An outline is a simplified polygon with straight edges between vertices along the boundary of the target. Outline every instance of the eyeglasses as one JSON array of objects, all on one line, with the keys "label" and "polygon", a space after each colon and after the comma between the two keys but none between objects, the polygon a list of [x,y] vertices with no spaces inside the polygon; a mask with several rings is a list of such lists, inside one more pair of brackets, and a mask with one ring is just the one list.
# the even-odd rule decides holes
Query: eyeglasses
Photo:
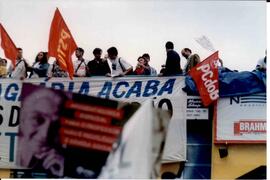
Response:
[{"label": "eyeglasses", "polygon": [[116,70],[116,64],[112,64],[112,69],[115,70]]}]

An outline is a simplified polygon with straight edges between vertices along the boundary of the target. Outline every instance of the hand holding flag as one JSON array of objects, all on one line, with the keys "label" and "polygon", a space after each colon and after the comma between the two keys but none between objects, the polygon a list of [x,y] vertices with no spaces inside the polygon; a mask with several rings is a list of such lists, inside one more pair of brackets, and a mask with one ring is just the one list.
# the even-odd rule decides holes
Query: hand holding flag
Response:
[{"label": "hand holding flag", "polygon": [[72,36],[70,31],[67,26],[60,12],[57,7],[55,12],[54,17],[51,24],[50,34],[48,46],[48,55],[52,57],[55,57],[59,63],[60,67],[64,70],[68,72],[71,79],[72,79],[74,72],[73,64],[72,61],[71,57],[75,50],[76,50],[77,46]]}]

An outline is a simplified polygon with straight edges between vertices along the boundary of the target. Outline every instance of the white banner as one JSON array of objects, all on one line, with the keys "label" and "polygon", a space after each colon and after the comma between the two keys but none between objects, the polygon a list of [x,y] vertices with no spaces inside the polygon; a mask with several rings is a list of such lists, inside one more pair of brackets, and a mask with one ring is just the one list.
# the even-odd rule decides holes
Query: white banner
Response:
[{"label": "white banner", "polygon": [[[141,103],[150,98],[154,100],[155,107],[159,107],[164,109],[168,109],[172,111],[172,116],[170,120],[169,127],[166,139],[163,157],[163,162],[174,162],[186,160],[186,93],[182,91],[184,84],[184,77],[179,76],[177,77],[132,77],[116,78],[116,79],[100,77],[90,78],[75,78],[72,81],[64,78],[57,78],[46,81],[43,79],[31,79],[24,82],[31,82],[29,83],[37,84],[52,88],[59,89],[76,93],[91,95],[103,98],[108,98],[122,101],[135,102]],[[19,168],[15,166],[15,164],[17,137],[19,121],[20,97],[22,81],[7,79],[3,79],[0,83],[0,164],[0,168]]]},{"label": "white banner", "polygon": [[151,101],[146,101],[140,108],[131,118],[125,125],[123,129],[120,141],[117,148],[111,152],[108,158],[105,166],[104,166],[99,178],[104,179],[123,179],[121,178],[130,179],[151,178],[151,175],[153,167],[153,155],[152,150],[154,127],[153,128],[154,120],[154,110],[152,107]]},{"label": "white banner", "polygon": [[239,96],[227,98],[223,98],[218,101],[217,108],[217,116],[215,122],[216,126],[215,133],[215,143],[266,143],[266,94],[255,94],[248,96]]}]

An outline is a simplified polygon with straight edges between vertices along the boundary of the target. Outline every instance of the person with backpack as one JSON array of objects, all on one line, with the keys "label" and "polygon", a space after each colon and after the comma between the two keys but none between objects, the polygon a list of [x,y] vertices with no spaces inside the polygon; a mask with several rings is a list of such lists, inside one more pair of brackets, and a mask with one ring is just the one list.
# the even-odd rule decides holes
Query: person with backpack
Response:
[{"label": "person with backpack", "polygon": [[108,55],[108,57],[105,57],[109,59],[109,61],[108,62],[110,67],[111,73],[107,73],[106,76],[113,77],[118,77],[122,76],[129,75],[133,74],[133,67],[126,61],[123,58],[119,57],[118,56],[118,51],[116,47],[110,47],[107,51]]},{"label": "person with backpack", "polygon": [[32,66],[32,67],[29,68],[29,69],[31,73],[30,72],[29,78],[38,78],[47,77],[49,66],[50,66],[48,62],[47,56],[45,52],[39,52],[36,57],[35,61]]},{"label": "person with backpack", "polygon": [[76,50],[75,54],[77,58],[77,59],[78,60],[74,61],[74,77],[86,77],[88,74],[88,69],[87,64],[84,58],[83,59],[84,51],[82,48],[78,47]]},{"label": "person with backpack", "polygon": [[9,77],[11,78],[23,80],[24,79],[27,77],[27,71],[29,67],[28,63],[26,61],[23,57],[23,52],[22,48],[17,48],[18,52],[16,61],[15,66],[14,68],[12,64],[11,65],[8,71],[9,73]]}]

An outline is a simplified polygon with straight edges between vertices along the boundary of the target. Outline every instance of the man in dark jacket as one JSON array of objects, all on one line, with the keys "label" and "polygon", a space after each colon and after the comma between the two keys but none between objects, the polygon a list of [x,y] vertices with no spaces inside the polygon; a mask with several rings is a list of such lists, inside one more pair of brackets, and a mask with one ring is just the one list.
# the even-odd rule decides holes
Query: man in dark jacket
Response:
[{"label": "man in dark jacket", "polygon": [[89,76],[104,76],[108,73],[110,73],[110,69],[107,60],[101,59],[102,51],[100,48],[96,48],[93,50],[93,54],[95,58],[87,64],[89,71],[88,77]]},{"label": "man in dark jacket", "polygon": [[169,76],[182,74],[182,71],[180,63],[180,58],[179,54],[175,51],[173,50],[174,48],[174,44],[172,42],[168,41],[165,46],[166,47],[167,57],[164,72],[159,75],[164,76]]}]

